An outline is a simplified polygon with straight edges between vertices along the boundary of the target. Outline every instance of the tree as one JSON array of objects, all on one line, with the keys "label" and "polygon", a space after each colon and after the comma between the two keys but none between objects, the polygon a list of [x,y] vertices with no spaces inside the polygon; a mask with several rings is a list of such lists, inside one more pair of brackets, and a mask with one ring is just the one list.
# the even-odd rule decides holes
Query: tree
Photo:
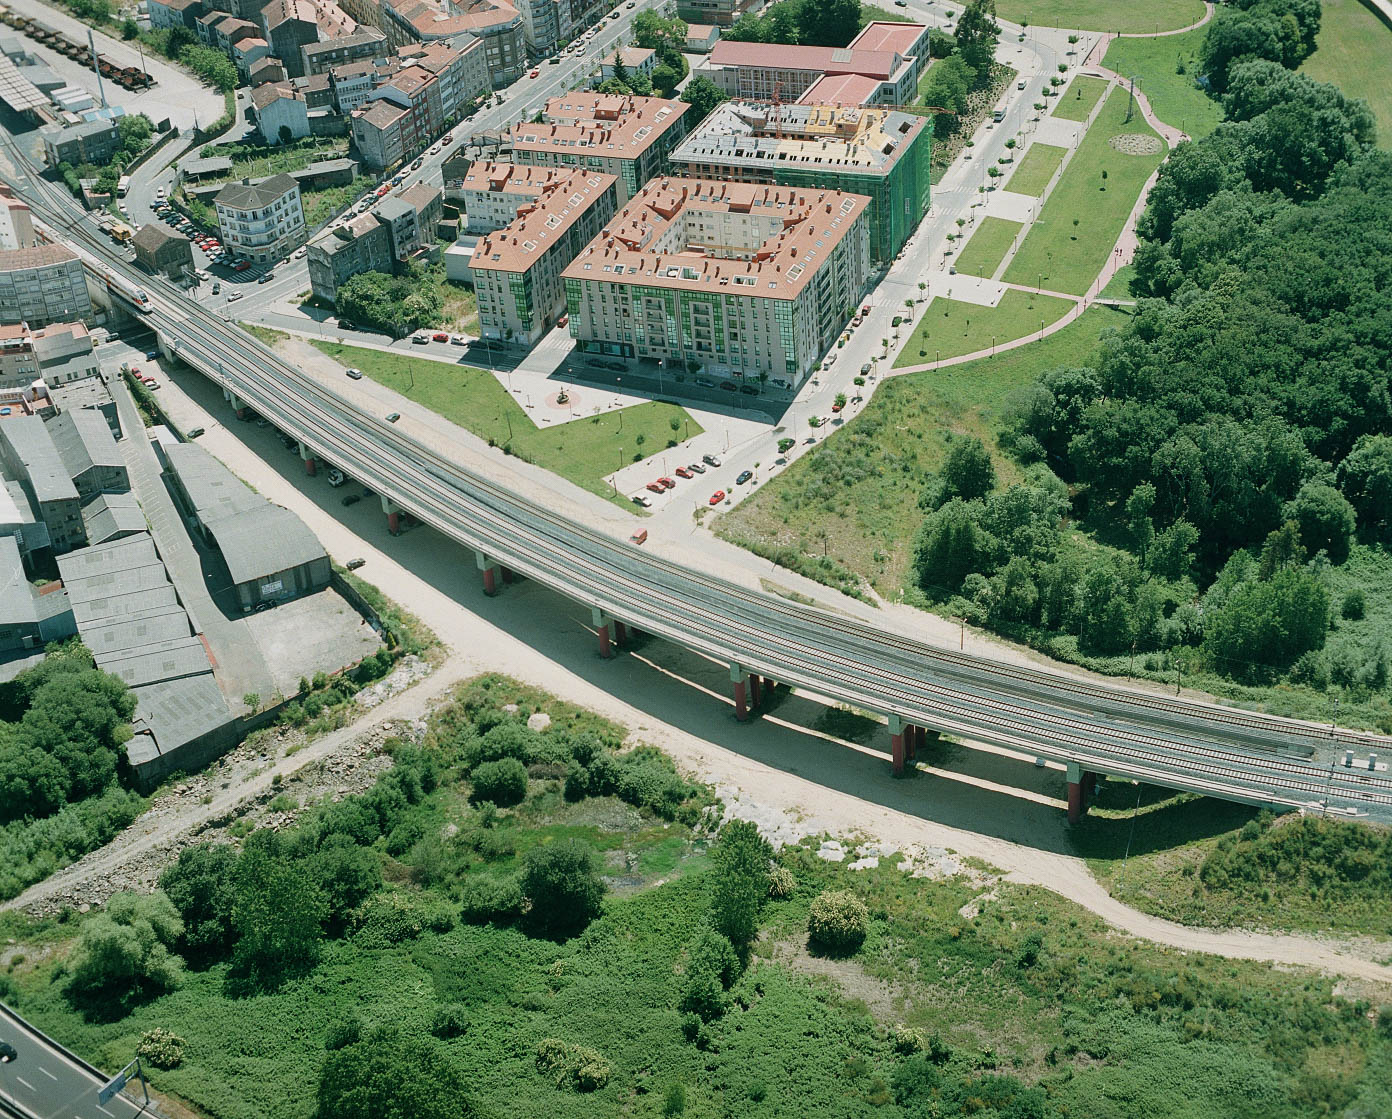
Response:
[{"label": "tree", "polygon": [[279,142],[283,145],[287,145],[293,142],[294,137],[291,128],[286,124],[279,125],[278,134]]},{"label": "tree", "polygon": [[697,74],[687,85],[681,95],[681,100],[690,105],[691,109],[688,115],[692,118],[688,130],[703,120],[717,105],[729,99],[728,95],[702,74]]},{"label": "tree", "polygon": [[[939,61],[929,70],[927,83],[924,89],[923,102],[925,106],[947,109],[954,114],[961,114],[966,108],[973,80],[973,74],[959,53]],[[949,119],[939,116],[938,121]],[[956,127],[955,118],[951,126]]]},{"label": "tree", "polygon": [[1127,499],[1125,509],[1126,521],[1135,550],[1144,563],[1155,534],[1151,516],[1156,498],[1156,491],[1153,484],[1147,482],[1138,485]]},{"label": "tree", "polygon": [[1200,50],[1200,65],[1211,92],[1222,95],[1227,90],[1230,68],[1236,59],[1248,57],[1281,61],[1284,55],[1279,22],[1274,18],[1222,7],[1210,24]]},{"label": "tree", "polygon": [[711,909],[713,927],[742,952],[752,943],[758,931],[759,914],[768,895],[771,849],[752,822],[735,819],[723,827],[712,851],[714,875]]},{"label": "tree", "polygon": [[1324,550],[1334,564],[1343,563],[1348,557],[1356,520],[1354,508],[1333,486],[1320,482],[1307,482],[1286,506],[1284,516],[1298,523],[1301,541],[1308,555]]},{"label": "tree", "polygon": [[118,130],[121,140],[123,151],[130,154],[137,154],[147,146],[153,133],[153,126],[150,120],[144,113],[139,114],[129,114],[120,118],[118,122]]},{"label": "tree", "polygon": [[679,18],[666,19],[651,11],[645,10],[635,16],[632,23],[633,40],[637,46],[660,52],[664,50],[681,52],[684,48],[687,32],[687,24]]},{"label": "tree", "polygon": [[121,31],[123,40],[129,41],[136,38],[139,33],[139,24],[133,19],[127,18],[122,22]]},{"label": "tree", "polygon": [[165,44],[164,51],[168,58],[175,59],[179,58],[185,48],[197,45],[197,38],[190,29],[181,24],[170,29]]},{"label": "tree", "polygon": [[1339,479],[1342,490],[1355,509],[1360,523],[1375,532],[1384,532],[1392,522],[1392,436],[1380,434],[1366,434],[1359,437],[1349,454],[1339,466]]},{"label": "tree", "polygon": [[995,472],[989,453],[980,439],[974,436],[955,437],[949,445],[945,461],[939,473],[946,499],[958,497],[968,501],[985,496],[995,486]]},{"label": "tree", "polygon": [[272,984],[283,976],[309,971],[318,960],[323,924],[328,914],[326,898],[309,872],[292,861],[277,834],[263,829],[249,835],[236,869],[232,918],[238,938],[233,957],[234,971],[261,984]]},{"label": "tree", "polygon": [[177,911],[183,923],[181,945],[190,960],[206,961],[219,957],[229,950],[233,939],[232,914],[237,853],[230,845],[203,843],[182,850],[177,861],[160,873],[159,884]]},{"label": "tree", "polygon": [[676,69],[664,62],[656,67],[651,74],[651,83],[654,90],[661,96],[667,97],[672,90],[681,80],[683,75]]},{"label": "tree", "polygon": [[174,906],[161,891],[151,894],[119,893],[110,898],[105,911],[84,922],[70,966],[70,977],[66,990],[68,997],[93,1013],[120,1016],[136,1002],[176,988],[182,975],[182,961],[170,950],[184,929]]},{"label": "tree", "polygon": [[622,53],[622,48],[616,48],[613,57],[613,80],[626,86],[629,84],[629,75],[626,67],[623,62]]},{"label": "tree", "polygon": [[804,0],[799,9],[800,43],[814,46],[844,47],[853,39],[860,29],[861,0]]},{"label": "tree", "polygon": [[346,835],[331,835],[325,839],[310,862],[312,877],[324,896],[327,920],[341,928],[350,913],[382,887],[381,859],[375,850],[359,845]]},{"label": "tree", "polygon": [[958,19],[955,35],[961,58],[974,74],[973,86],[979,88],[989,83],[1000,27],[995,21],[995,0],[970,0]]},{"label": "tree", "polygon": [[920,531],[915,550],[915,570],[920,587],[934,600],[942,600],[957,592],[966,576],[973,572],[987,573],[998,544],[981,526],[978,519],[982,510],[979,503],[968,503],[955,497],[927,517]]},{"label": "tree", "polygon": [[469,1119],[480,1114],[469,1095],[467,1079],[442,1046],[433,1042],[403,1037],[393,1029],[380,1029],[357,1041],[328,1053],[320,1072],[317,1096],[317,1119]]},{"label": "tree", "polygon": [[1330,602],[1328,592],[1317,576],[1302,568],[1283,568],[1267,579],[1243,582],[1231,594],[1220,611],[1206,620],[1203,650],[1218,670],[1236,679],[1252,683],[1270,680],[1306,653],[1323,645],[1328,624]]},{"label": "tree", "polygon": [[542,935],[556,939],[562,939],[579,933],[601,912],[605,886],[599,876],[593,851],[586,845],[574,840],[566,840],[531,849],[525,856],[521,879],[522,893],[530,903],[529,924]]},{"label": "tree", "polygon": [[1154,536],[1153,542],[1145,557],[1146,570],[1163,579],[1176,580],[1189,577],[1194,560],[1194,549],[1198,539],[1198,530],[1187,521],[1179,520]]},{"label": "tree", "polygon": [[707,926],[703,926],[686,946],[685,981],[679,1007],[683,1013],[695,1013],[704,1021],[710,1021],[724,1013],[726,1003],[725,993],[740,973],[739,957],[729,939]]}]

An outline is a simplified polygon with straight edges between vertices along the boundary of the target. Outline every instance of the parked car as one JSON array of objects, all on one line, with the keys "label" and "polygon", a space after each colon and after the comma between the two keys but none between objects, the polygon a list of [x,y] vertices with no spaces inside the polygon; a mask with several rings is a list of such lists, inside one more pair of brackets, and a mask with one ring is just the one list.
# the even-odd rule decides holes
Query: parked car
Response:
[{"label": "parked car", "polygon": [[190,429],[186,434],[186,437],[190,440],[198,438],[205,433],[205,429],[201,426]]},{"label": "parked car", "polygon": [[216,295],[221,293],[221,289],[220,282],[214,282],[212,286],[212,294]]},{"label": "parked car", "polygon": [[362,499],[360,495],[355,493],[351,493],[346,495],[341,499],[341,503],[345,508],[359,503]]},{"label": "parked car", "polygon": [[464,346],[468,344],[468,339],[466,335],[456,334],[450,337],[450,344],[458,346]]},{"label": "parked car", "polygon": [[272,281],[274,277],[272,272],[267,272],[258,278],[258,284],[264,284]]},{"label": "parked car", "polygon": [[557,326],[562,327],[568,327],[569,318],[568,313],[563,313],[557,320]]},{"label": "parked car", "polygon": [[300,259],[306,256],[308,250],[306,246],[301,246],[293,255],[293,259]]},{"label": "parked car", "polygon": [[447,333],[441,332],[434,332],[431,337],[434,342],[448,343],[450,337]]},{"label": "parked car", "polygon": [[534,79],[538,77],[540,72],[539,68],[533,68],[529,73],[529,78]]},{"label": "parked car", "polygon": [[238,260],[232,266],[234,271],[238,272],[242,272],[247,270],[251,267],[250,262],[243,260]]},{"label": "parked car", "polygon": [[242,298],[243,293],[239,291],[230,292],[227,298],[229,302],[234,302]]},{"label": "parked car", "polygon": [[361,380],[364,375],[361,369],[354,368],[349,368],[346,370],[346,374],[350,379],[357,380]]},{"label": "parked car", "polygon": [[716,490],[711,496],[708,503],[713,506],[719,503],[725,499],[727,493],[723,490]]},{"label": "parked car", "polygon": [[743,485],[753,477],[752,470],[744,470],[736,477],[736,485]]},{"label": "parked car", "polygon": [[386,422],[394,424],[400,420],[400,412],[390,412],[385,418]]},{"label": "parked car", "polygon": [[752,396],[758,395],[759,391],[757,386],[748,384],[743,384],[739,390],[742,394]]},{"label": "parked car", "polygon": [[738,387],[733,381],[724,381],[720,383],[719,388],[725,391],[732,392],[738,391]]},{"label": "parked car", "polygon": [[647,508],[651,506],[651,501],[645,494],[634,494],[631,499],[633,502],[641,507]]},{"label": "parked car", "polygon": [[870,363],[866,363],[861,366],[860,373],[863,375],[867,375],[871,372],[871,368],[872,368]]},{"label": "parked car", "polygon": [[656,481],[665,489],[673,489],[676,487],[676,483],[671,477],[663,476]]},{"label": "parked car", "polygon": [[355,570],[359,569],[365,565],[366,560],[362,558],[355,558],[347,562],[346,566],[348,570]]},{"label": "parked car", "polygon": [[339,469],[331,469],[327,475],[328,484],[333,488],[337,488],[343,485],[346,480],[344,474]]},{"label": "parked car", "polygon": [[689,465],[688,469],[698,474],[704,474],[706,471],[706,467],[699,463],[693,463]]},{"label": "parked car", "polygon": [[676,475],[684,479],[690,479],[694,477],[693,472],[688,468],[684,466],[679,466],[675,471]]},{"label": "parked car", "polygon": [[665,487],[657,482],[655,481],[647,484],[646,487],[649,491],[660,494],[665,492]]},{"label": "parked car", "polygon": [[343,318],[338,318],[338,325],[340,329],[349,330],[355,329],[355,324],[350,320]]},{"label": "parked car", "polygon": [[721,460],[716,456],[712,454],[706,454],[702,456],[702,461],[707,465],[718,469],[721,465]]},{"label": "parked car", "polygon": [[430,340],[430,336],[423,332],[412,335],[412,344],[423,345],[428,344]]}]

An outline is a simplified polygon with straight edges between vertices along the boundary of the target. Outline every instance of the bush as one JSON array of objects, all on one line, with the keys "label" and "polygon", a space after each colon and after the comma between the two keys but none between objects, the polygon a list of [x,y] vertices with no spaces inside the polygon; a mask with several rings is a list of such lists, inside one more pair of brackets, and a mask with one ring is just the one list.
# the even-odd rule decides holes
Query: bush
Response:
[{"label": "bush", "polygon": [[548,1037],[538,1044],[536,1063],[538,1071],[554,1075],[558,1087],[583,1092],[595,1091],[607,1084],[611,1072],[609,1062],[594,1049]]},{"label": "bush", "polygon": [[502,878],[480,875],[467,878],[462,887],[461,916],[465,921],[478,924],[494,921],[506,921],[515,919],[523,913],[524,901],[520,879],[516,876]]},{"label": "bush", "polygon": [[738,976],[740,970],[739,959],[729,940],[711,928],[702,928],[686,946],[685,983],[678,1009],[685,1014],[695,1014],[703,1021],[711,1021],[724,1013],[727,1003],[725,992]]},{"label": "bush", "polygon": [[769,891],[771,849],[752,822],[736,820],[724,825],[712,852],[715,880],[712,901],[712,924],[739,950],[743,950],[757,935],[760,911]]},{"label": "bush", "polygon": [[167,1070],[178,1067],[182,1063],[186,1040],[159,1026],[143,1034],[137,1046],[136,1052],[140,1060],[158,1069]]},{"label": "bush", "polygon": [[1360,589],[1355,588],[1344,595],[1341,605],[1341,616],[1347,620],[1361,620],[1365,615],[1366,609],[1364,592]]},{"label": "bush", "polygon": [[184,926],[181,944],[192,958],[204,960],[218,958],[232,946],[232,921],[233,883],[238,855],[229,844],[200,844],[182,850],[177,860],[160,874],[159,884],[179,913]]},{"label": "bush", "polygon": [[476,802],[489,801],[504,807],[519,804],[525,799],[527,791],[527,771],[521,761],[511,757],[484,763],[476,768],[471,775],[472,789],[471,799]]},{"label": "bush", "polygon": [[383,946],[401,943],[419,936],[427,926],[425,911],[411,898],[401,893],[388,892],[374,895],[353,913],[353,921],[359,940],[367,946]]},{"label": "bush", "polygon": [[105,911],[88,919],[83,925],[74,954],[67,994],[72,1000],[101,1015],[128,1010],[136,1001],[177,988],[182,974],[182,961],[170,950],[183,932],[183,924],[168,897],[158,890],[152,894],[118,893],[109,900]]},{"label": "bush", "polygon": [[869,914],[863,902],[849,891],[825,891],[813,901],[809,915],[808,925],[809,937],[815,945],[835,953],[854,953],[861,946],[868,932]]},{"label": "bush", "polygon": [[776,900],[786,899],[792,895],[796,888],[796,879],[789,869],[781,865],[776,865],[770,870],[768,892],[770,897]]},{"label": "bush", "polygon": [[361,1037],[361,1024],[357,1016],[353,1016],[331,1022],[326,1033],[324,1046],[327,1051],[336,1051],[357,1043]]},{"label": "bush", "polygon": [[329,1053],[320,1072],[317,1096],[317,1119],[386,1119],[393,1116],[414,1119],[471,1119],[480,1113],[468,1094],[468,1083],[442,1046],[433,1042],[404,1039],[395,1030],[379,1030],[354,1044]]},{"label": "bush", "polygon": [[453,1003],[438,1008],[432,1018],[431,1032],[434,1036],[443,1040],[450,1040],[461,1036],[467,1032],[470,1022],[467,1008],[461,1003]]},{"label": "bush", "polygon": [[521,892],[530,904],[529,923],[544,936],[564,938],[582,931],[601,910],[605,886],[599,876],[593,850],[574,839],[532,849],[526,854],[521,879]]}]

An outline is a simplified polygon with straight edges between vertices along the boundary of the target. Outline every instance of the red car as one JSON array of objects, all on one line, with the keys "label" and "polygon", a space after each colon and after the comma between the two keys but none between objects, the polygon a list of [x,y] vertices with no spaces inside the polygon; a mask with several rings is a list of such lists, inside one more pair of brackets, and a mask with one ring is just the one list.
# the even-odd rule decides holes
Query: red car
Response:
[{"label": "red car", "polygon": [[718,504],[725,499],[726,495],[725,490],[718,490],[709,498],[709,504],[713,506]]},{"label": "red car", "polygon": [[540,72],[539,69],[532,69],[529,74],[529,78],[534,79],[538,77]]},{"label": "red car", "polygon": [[839,413],[842,409],[842,405],[838,403],[833,403],[831,410],[834,413]]},{"label": "red car", "polygon": [[693,472],[688,468],[684,466],[676,468],[675,473],[680,477],[684,479],[690,479],[694,477]]},{"label": "red car", "polygon": [[449,342],[449,334],[441,332],[432,333],[432,340],[435,342]]},{"label": "red car", "polygon": [[242,272],[250,268],[250,262],[242,260],[233,265],[233,270],[237,272]]},{"label": "red car", "polygon": [[647,484],[646,487],[649,491],[660,494],[665,492],[665,487],[658,482],[654,481]]},{"label": "red car", "polygon": [[663,476],[656,481],[665,489],[673,489],[676,487],[676,483],[672,478]]}]

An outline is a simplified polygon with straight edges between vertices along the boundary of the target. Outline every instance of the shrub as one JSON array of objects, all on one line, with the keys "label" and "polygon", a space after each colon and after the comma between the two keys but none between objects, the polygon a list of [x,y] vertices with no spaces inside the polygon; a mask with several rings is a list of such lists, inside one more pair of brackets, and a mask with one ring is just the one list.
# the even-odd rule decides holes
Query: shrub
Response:
[{"label": "shrub", "polygon": [[71,977],[66,991],[70,998],[101,1014],[128,1009],[135,1001],[175,989],[182,975],[182,961],[169,950],[183,933],[183,924],[167,896],[158,891],[149,895],[118,893],[110,899],[105,912],[89,918],[82,927],[71,967]]},{"label": "shrub", "polygon": [[740,968],[738,956],[729,940],[708,926],[700,930],[687,945],[685,971],[686,979],[679,1007],[680,1011],[697,1015],[704,1021],[711,1021],[724,1013],[727,1004],[725,992],[738,976]]},{"label": "shrub", "polygon": [[824,949],[837,953],[852,953],[859,949],[868,932],[869,914],[863,902],[849,891],[824,891],[813,901],[809,915],[808,928],[811,941]]},{"label": "shrub", "polygon": [[894,1026],[891,1037],[891,1042],[895,1052],[902,1056],[910,1056],[926,1049],[926,1040],[921,1030],[902,1024]]},{"label": "shrub", "polygon": [[557,1087],[584,1092],[593,1091],[603,1087],[608,1081],[610,1074],[610,1063],[594,1049],[549,1037],[538,1044],[536,1062],[538,1072],[554,1075]]},{"label": "shrub", "polygon": [[1351,620],[1361,620],[1365,615],[1366,608],[1364,592],[1360,589],[1356,588],[1344,594],[1341,605],[1341,614],[1344,619]]},{"label": "shrub", "polygon": [[789,869],[781,865],[776,865],[770,870],[768,892],[770,897],[777,900],[781,900],[791,896],[796,888],[796,879]]},{"label": "shrub", "polygon": [[453,1003],[438,1008],[432,1018],[431,1032],[435,1037],[445,1040],[456,1038],[467,1032],[470,1023],[467,1009],[463,1004]]},{"label": "shrub", "polygon": [[760,910],[769,892],[769,871],[771,850],[752,822],[736,820],[725,825],[711,853],[715,869],[715,883],[712,900],[712,924],[739,950],[751,943],[757,934]]},{"label": "shrub", "polygon": [[410,897],[399,893],[388,892],[378,894],[370,898],[353,913],[353,922],[360,941],[369,946],[382,946],[401,943],[419,936],[426,927],[425,914]]},{"label": "shrub", "polygon": [[668,1119],[684,1113],[686,1106],[686,1096],[684,1086],[678,1082],[669,1085],[665,1091],[662,1114]]},{"label": "shrub", "polygon": [[140,1060],[158,1069],[167,1070],[178,1067],[182,1062],[184,1054],[185,1039],[160,1026],[143,1034],[137,1046],[136,1052]]},{"label": "shrub", "polygon": [[587,846],[572,839],[532,849],[525,857],[521,880],[521,892],[531,905],[529,921],[541,935],[563,938],[582,931],[601,910],[605,886],[599,877],[593,851]]},{"label": "shrub", "polygon": [[515,805],[525,799],[527,790],[527,773],[523,762],[510,757],[481,764],[472,772],[471,779],[473,787],[471,798],[474,802],[489,801],[503,807]]},{"label": "shrub", "polygon": [[325,1038],[325,1050],[330,1051],[336,1051],[357,1043],[361,1037],[361,1024],[356,1015],[329,1023]]}]

